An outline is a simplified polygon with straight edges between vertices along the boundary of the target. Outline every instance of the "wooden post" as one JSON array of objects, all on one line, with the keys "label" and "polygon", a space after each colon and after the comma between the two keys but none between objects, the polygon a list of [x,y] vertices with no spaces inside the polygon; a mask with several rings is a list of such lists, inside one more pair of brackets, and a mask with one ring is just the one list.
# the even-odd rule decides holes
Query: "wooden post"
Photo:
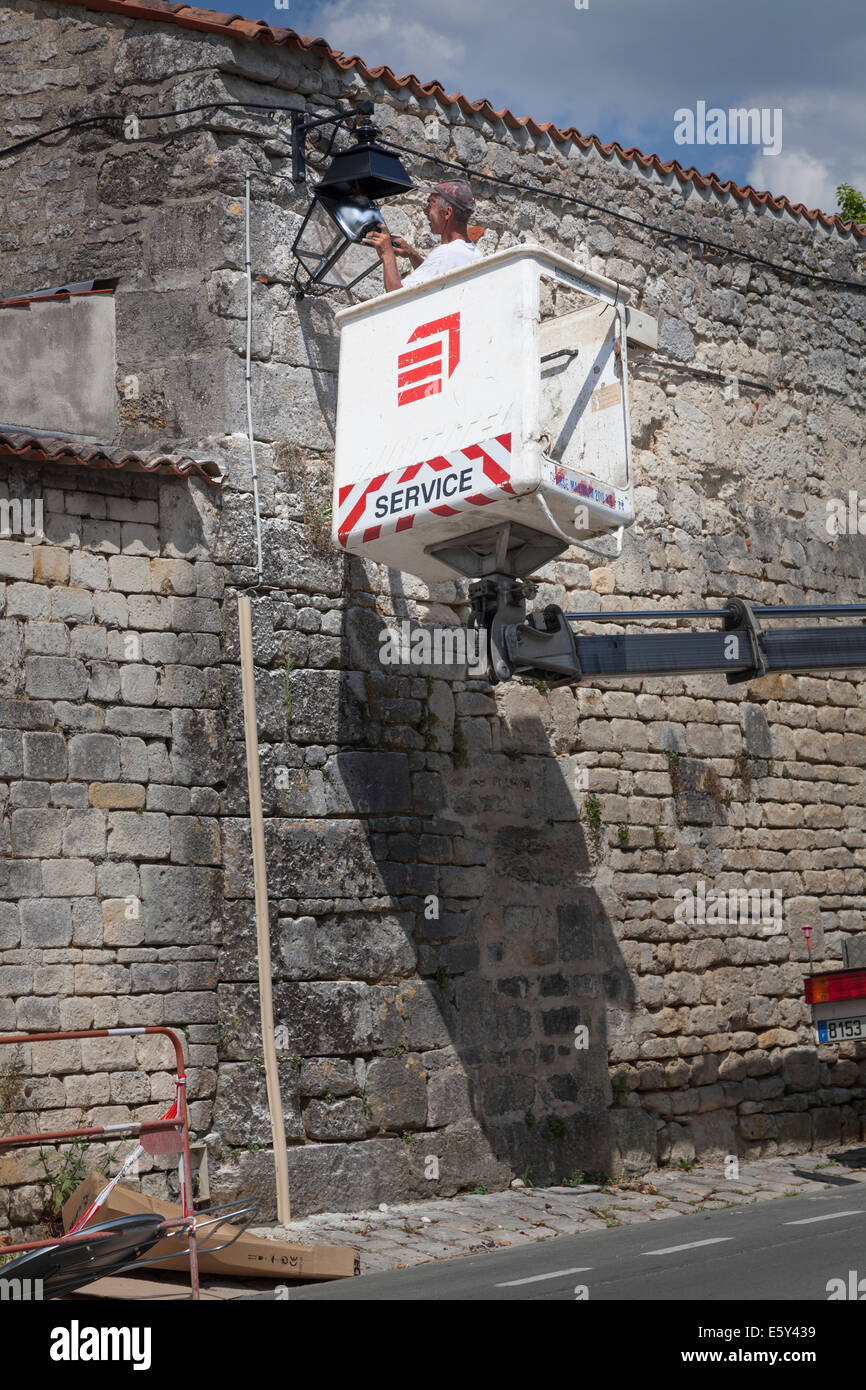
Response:
[{"label": "wooden post", "polygon": [[290,1222],[290,1206],[286,1142],[276,1056],[273,1009],[268,899],[255,693],[250,601],[248,595],[238,595],[238,614],[246,753],[254,881],[261,1026],[269,1112],[272,1131],[275,1167],[278,1219],[282,1224]]}]

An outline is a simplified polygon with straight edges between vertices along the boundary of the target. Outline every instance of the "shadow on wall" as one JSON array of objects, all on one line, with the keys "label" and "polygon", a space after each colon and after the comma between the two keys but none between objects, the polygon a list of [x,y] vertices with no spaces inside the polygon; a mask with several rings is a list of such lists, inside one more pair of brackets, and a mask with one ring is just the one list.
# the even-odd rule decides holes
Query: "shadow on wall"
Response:
[{"label": "shadow on wall", "polygon": [[[472,1187],[501,1188],[517,1175],[542,1185],[622,1170],[624,1154],[655,1152],[655,1123],[644,1111],[614,1104],[608,1072],[608,1037],[626,1032],[634,991],[599,894],[579,812],[583,799],[567,783],[574,761],[556,757],[541,723],[529,716],[506,752],[492,751],[498,718],[489,687],[452,692],[453,679],[385,667],[379,662],[381,619],[359,562],[330,556],[316,568],[317,592],[333,592],[340,578],[348,595],[338,669],[294,669],[287,743],[265,753],[263,787],[272,784],[271,758],[288,762],[284,789],[266,798],[269,892],[275,908],[275,1017],[288,1031],[280,1073],[290,1141],[289,1162],[294,1216],[446,1195]],[[264,1166],[248,1154],[247,1175],[260,1171],[259,1197],[270,1184]],[[232,1108],[225,1076],[221,1112]]]},{"label": "shadow on wall", "polygon": [[[634,993],[602,901],[592,885],[593,868],[580,813],[584,794],[574,790],[576,767],[571,757],[557,758],[541,721],[533,715],[511,722],[502,752],[500,719],[490,686],[465,680],[465,670],[386,668],[379,662],[381,620],[360,607],[347,613],[347,654],[350,666],[361,665],[370,688],[371,737],[409,747],[407,780],[395,763],[393,788],[381,803],[405,806],[405,829],[384,839],[377,835],[359,783],[352,790],[379,874],[401,906],[418,976],[380,1004],[383,1025],[407,1052],[392,1065],[381,1103],[383,1119],[399,1125],[402,1078],[416,1067],[426,1072],[427,1130],[438,1130],[445,1157],[442,1177],[463,1186],[526,1176],[536,1183],[556,1183],[580,1173],[618,1171],[630,1128],[653,1123],[639,1111],[612,1109],[607,1042],[611,1031],[624,1032]],[[464,1171],[447,1172],[450,1145]],[[349,773],[354,756],[347,751],[336,759]],[[439,1018],[435,1038],[424,1033]],[[455,674],[464,689],[452,692]]]}]

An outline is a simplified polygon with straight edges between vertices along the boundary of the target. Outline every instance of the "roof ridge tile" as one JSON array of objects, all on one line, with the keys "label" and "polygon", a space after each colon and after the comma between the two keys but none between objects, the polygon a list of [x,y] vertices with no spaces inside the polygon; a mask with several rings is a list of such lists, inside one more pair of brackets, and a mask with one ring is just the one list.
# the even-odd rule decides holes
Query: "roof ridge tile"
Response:
[{"label": "roof ridge tile", "polygon": [[673,173],[681,183],[694,182],[702,189],[712,187],[722,193],[730,193],[742,203],[755,202],[823,226],[866,239],[866,227],[818,209],[807,211],[802,203],[793,204],[786,196],[756,191],[750,185],[738,186],[731,180],[722,181],[715,174],[703,175],[687,170],[675,160],[665,161],[655,154],[645,155],[632,146],[627,152],[617,141],[604,145],[596,135],[584,137],[572,127],[561,129],[551,123],[539,124],[531,117],[517,117],[507,108],[497,113],[486,97],[475,103],[461,93],[447,95],[439,81],[423,83],[412,73],[399,79],[387,65],[371,70],[358,55],[345,57],[324,39],[302,35],[293,29],[274,27],[263,20],[254,21],[168,0],[55,0],[57,4],[74,5],[91,10],[115,13],[135,19],[169,22],[200,31],[280,45],[306,51],[316,47],[323,48],[328,59],[344,71],[356,66],[368,80],[383,80],[401,88],[409,85],[419,95],[433,95],[435,87],[445,104],[459,106],[476,114],[485,108],[492,116],[539,133],[546,132],[559,143],[574,138],[585,150],[592,145],[604,154],[615,154],[625,164],[637,163],[643,168],[654,167],[658,172]]}]

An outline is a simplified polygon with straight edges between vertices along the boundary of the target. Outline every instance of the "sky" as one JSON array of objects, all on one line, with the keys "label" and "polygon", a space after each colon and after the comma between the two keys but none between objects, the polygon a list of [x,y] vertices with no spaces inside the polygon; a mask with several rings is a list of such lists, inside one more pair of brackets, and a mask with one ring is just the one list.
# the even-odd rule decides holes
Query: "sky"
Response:
[{"label": "sky", "polygon": [[[332,47],[363,57],[370,67],[386,63],[400,76],[411,71],[423,81],[439,80],[447,91],[490,100],[495,107],[565,126],[694,167],[831,212],[836,211],[836,185],[848,182],[866,194],[866,3],[862,0],[287,0],[235,0],[232,12],[327,39]],[[752,107],[763,113],[763,130],[731,131],[729,111]]]}]

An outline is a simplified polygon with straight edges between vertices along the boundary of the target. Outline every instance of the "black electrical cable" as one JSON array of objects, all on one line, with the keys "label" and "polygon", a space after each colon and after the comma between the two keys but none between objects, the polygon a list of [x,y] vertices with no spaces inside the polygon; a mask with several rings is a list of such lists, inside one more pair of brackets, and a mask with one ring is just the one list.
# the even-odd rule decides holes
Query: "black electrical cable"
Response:
[{"label": "black electrical cable", "polygon": [[780,273],[854,290],[866,290],[866,283],[846,280],[813,272],[794,269],[684,231],[677,231],[644,221],[586,199],[489,174],[444,159],[427,151],[422,151],[382,139],[380,143],[393,150],[429,160],[444,167],[481,180],[601,212],[605,215],[672,239],[693,242],[731,257],[748,261]]},{"label": "black electrical cable", "polygon": [[[795,269],[685,231],[678,231],[654,224],[576,196],[474,170],[431,153],[380,138],[381,144],[400,153],[410,154],[483,181],[572,205],[583,207],[670,239],[690,242],[735,259],[746,261],[794,278],[821,283],[856,291],[866,290],[866,283],[828,276],[815,272]],[[138,122],[155,121],[212,110],[236,109],[259,110],[274,113],[298,113],[298,107],[239,101],[215,101],[185,108],[152,114],[125,113],[121,115],[110,114],[76,120],[30,137],[0,150],[0,161],[19,150],[40,142],[53,135],[108,122],[124,122],[128,115],[135,114]],[[292,176],[259,172],[259,176],[288,179]],[[356,112],[335,113],[335,119],[350,117]]]},{"label": "black electrical cable", "polygon": [[17,142],[12,145],[0,150],[0,160],[22,149],[41,142],[51,136],[56,134],[67,133],[73,130],[112,121],[125,122],[126,116],[108,115],[86,118],[55,127]]},{"label": "black electrical cable", "polygon": [[[654,349],[650,358],[643,357],[631,358],[631,364],[637,376],[639,367],[659,372],[667,370],[677,373],[707,378],[721,382],[726,385],[735,383],[740,387],[769,391],[773,390],[774,383],[743,377],[733,372],[724,373],[711,369],[703,368],[666,356],[660,355]],[[786,383],[777,381],[776,386],[787,389]]]},{"label": "black electrical cable", "polygon": [[[134,115],[138,122],[155,121],[212,110],[239,108],[277,113],[298,114],[299,107],[278,106],[268,103],[236,102],[211,102],[180,109],[151,114],[141,114],[130,112],[119,114],[109,114],[79,119],[26,138],[12,145],[0,150],[0,160],[22,149],[40,142],[53,135],[108,122],[125,122],[127,118]],[[356,114],[353,112],[335,113],[335,119]]]}]

